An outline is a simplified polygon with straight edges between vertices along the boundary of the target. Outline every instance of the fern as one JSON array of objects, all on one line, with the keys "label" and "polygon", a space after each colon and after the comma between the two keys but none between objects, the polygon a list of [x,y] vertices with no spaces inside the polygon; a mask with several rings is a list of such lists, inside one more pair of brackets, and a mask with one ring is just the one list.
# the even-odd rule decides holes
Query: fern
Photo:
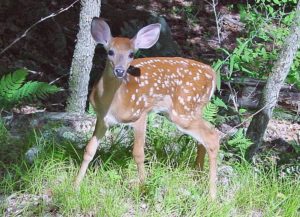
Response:
[{"label": "fern", "polygon": [[0,81],[0,97],[5,99],[9,101],[14,99],[16,93],[21,87],[28,73],[23,69],[19,69],[13,73],[11,73],[2,77]]},{"label": "fern", "polygon": [[7,141],[8,139],[8,134],[9,134],[5,126],[5,124],[2,118],[0,118],[0,143],[3,143]]},{"label": "fern", "polygon": [[219,107],[215,104],[211,102],[210,102],[204,107],[203,114],[203,118],[213,124],[215,124],[218,111],[219,111]]},{"label": "fern", "polygon": [[245,137],[243,129],[239,129],[227,143],[230,149],[233,149],[233,151],[238,152],[239,156],[241,154],[243,158],[245,155],[245,153],[248,147],[253,144],[251,140]]},{"label": "fern", "polygon": [[14,106],[20,105],[22,103],[35,101],[33,100],[43,99],[50,94],[57,93],[60,89],[53,85],[48,84],[44,82],[33,81],[25,82],[26,76],[27,78],[28,72],[24,69],[19,69],[19,70],[4,76],[0,80],[0,109],[4,108],[8,109]]},{"label": "fern", "polygon": [[33,81],[35,82],[30,81],[26,83],[19,89],[18,90],[15,95],[15,99],[18,100],[25,99],[26,101],[30,101],[39,99],[43,99],[47,97],[50,93],[51,94],[58,92],[60,90],[56,86],[50,85],[48,83]]}]

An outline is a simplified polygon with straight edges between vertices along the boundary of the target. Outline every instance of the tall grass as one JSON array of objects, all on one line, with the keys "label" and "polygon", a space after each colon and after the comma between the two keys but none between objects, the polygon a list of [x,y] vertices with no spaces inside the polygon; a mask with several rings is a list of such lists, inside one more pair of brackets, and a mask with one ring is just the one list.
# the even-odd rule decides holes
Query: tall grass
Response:
[{"label": "tall grass", "polygon": [[[7,196],[12,194],[47,195],[51,198],[50,202],[43,201],[35,205],[28,203],[26,208],[22,208],[21,216],[42,216],[48,213],[57,213],[63,216],[219,216],[284,216],[288,217],[299,216],[299,207],[300,183],[299,178],[279,178],[275,170],[263,171],[244,163],[233,165],[229,165],[219,159],[219,163],[234,169],[230,172],[226,171],[226,167],[220,166],[218,197],[217,202],[211,202],[208,198],[208,187],[207,166],[204,172],[199,172],[194,169],[193,164],[195,157],[195,144],[191,138],[175,133],[173,126],[158,117],[154,120],[150,118],[150,125],[147,134],[146,160],[147,178],[145,184],[141,186],[136,184],[137,176],[135,164],[131,157],[130,146],[120,145],[126,136],[131,137],[129,131],[125,131],[121,140],[115,140],[115,145],[104,144],[90,166],[88,172],[79,189],[73,188],[73,180],[77,173],[82,156],[82,151],[78,151],[71,143],[66,142],[62,143],[46,140],[42,136],[34,135],[35,139],[27,140],[33,144],[43,147],[33,164],[26,163],[22,158],[6,166],[6,171],[0,181],[0,193]],[[7,204],[4,200],[1,206],[2,214],[7,213]],[[155,128],[155,124],[160,126],[164,124],[164,127]]]}]

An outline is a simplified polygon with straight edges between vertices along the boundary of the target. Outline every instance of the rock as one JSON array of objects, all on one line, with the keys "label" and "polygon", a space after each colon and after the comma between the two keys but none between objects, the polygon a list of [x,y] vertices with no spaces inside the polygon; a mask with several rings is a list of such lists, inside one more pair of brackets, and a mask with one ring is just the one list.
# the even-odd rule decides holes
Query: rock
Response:
[{"label": "rock", "polygon": [[[87,139],[88,141],[87,135],[93,132],[96,121],[96,117],[84,114],[75,114],[63,112],[37,112],[39,113],[27,114],[18,114],[4,118],[6,125],[7,130],[9,131],[13,138],[18,139],[22,139],[28,133],[34,130],[43,134],[43,138],[48,139],[46,138],[52,139],[53,137],[59,141],[64,140],[70,140],[73,144],[79,148],[81,148],[86,145]],[[31,163],[37,155],[40,147],[33,147],[26,152],[26,159]]]},{"label": "rock", "polygon": [[[26,135],[34,130],[42,134],[42,138],[40,139],[51,141],[54,139],[58,144],[63,144],[62,141],[67,141],[72,143],[75,148],[81,149],[85,147],[93,132],[97,117],[85,114],[78,114],[62,112],[37,112],[39,113],[27,114],[15,114],[11,116],[4,117],[5,124],[8,131],[12,138],[16,139],[17,141],[21,141]],[[113,127],[106,132],[105,137],[101,140],[99,148],[105,152],[109,152],[111,147],[117,144],[128,149],[132,144],[132,138],[133,138],[131,129],[127,126],[123,126],[119,127]],[[42,149],[43,147],[40,145],[31,148],[26,152],[25,157],[28,162],[32,163]],[[42,141],[40,144],[44,144]]]},{"label": "rock", "polygon": [[85,114],[81,114],[62,112],[36,112],[38,113],[26,114],[17,114],[12,116],[8,116],[3,118],[6,124],[7,129],[12,135],[17,134],[23,134],[33,129],[37,129],[40,130],[47,126],[51,129],[57,128],[63,126],[70,128],[72,128],[73,132],[78,132],[87,133],[92,131],[95,125],[96,119],[95,117]]},{"label": "rock", "polygon": [[50,198],[44,195],[37,195],[25,193],[15,193],[6,198],[5,203],[4,216],[24,216],[24,213],[25,214],[29,216],[33,216],[35,215],[34,210],[35,210],[40,206],[50,205],[52,198]]},{"label": "rock", "polygon": [[231,166],[225,165],[221,165],[223,166],[218,167],[218,184],[224,186],[224,185],[228,186],[229,185],[231,180],[233,176],[235,176],[234,170]]},{"label": "rock", "polygon": [[25,157],[26,161],[28,161],[30,164],[33,163],[34,159],[37,157],[39,152],[40,152],[40,148],[35,146],[36,147],[32,147],[25,153]]}]

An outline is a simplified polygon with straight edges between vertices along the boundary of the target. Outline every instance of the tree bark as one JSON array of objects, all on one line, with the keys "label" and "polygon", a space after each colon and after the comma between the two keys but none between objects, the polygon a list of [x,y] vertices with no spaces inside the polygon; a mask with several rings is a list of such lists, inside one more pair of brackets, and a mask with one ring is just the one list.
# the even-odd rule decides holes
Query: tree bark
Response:
[{"label": "tree bark", "polygon": [[273,110],[277,102],[280,90],[288,74],[294,58],[298,49],[300,45],[300,0],[297,5],[296,12],[293,23],[290,29],[290,35],[286,39],[284,43],[278,58],[273,67],[272,72],[268,79],[258,106],[262,110],[258,114],[254,116],[248,128],[247,133],[247,137],[252,140],[253,144],[249,148],[247,151],[246,156],[248,160],[251,160],[263,141],[263,139],[267,126],[272,115]]},{"label": "tree bark", "polygon": [[76,44],[70,71],[70,76],[69,85],[70,95],[67,102],[67,111],[69,112],[84,113],[86,105],[88,91],[89,77],[90,72],[92,67],[92,62],[95,48],[96,44],[92,38],[90,32],[90,28],[91,22],[93,17],[99,17],[100,14],[101,0],[81,0],[81,8],[79,26],[79,31],[77,35],[77,42]]}]

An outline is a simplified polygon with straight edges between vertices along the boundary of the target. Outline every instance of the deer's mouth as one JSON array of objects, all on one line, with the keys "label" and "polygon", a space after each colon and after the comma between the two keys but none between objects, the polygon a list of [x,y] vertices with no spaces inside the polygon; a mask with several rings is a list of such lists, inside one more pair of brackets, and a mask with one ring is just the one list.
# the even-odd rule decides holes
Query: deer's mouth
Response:
[{"label": "deer's mouth", "polygon": [[124,68],[120,67],[114,69],[114,73],[117,78],[123,78],[126,74],[127,69],[126,71]]}]

